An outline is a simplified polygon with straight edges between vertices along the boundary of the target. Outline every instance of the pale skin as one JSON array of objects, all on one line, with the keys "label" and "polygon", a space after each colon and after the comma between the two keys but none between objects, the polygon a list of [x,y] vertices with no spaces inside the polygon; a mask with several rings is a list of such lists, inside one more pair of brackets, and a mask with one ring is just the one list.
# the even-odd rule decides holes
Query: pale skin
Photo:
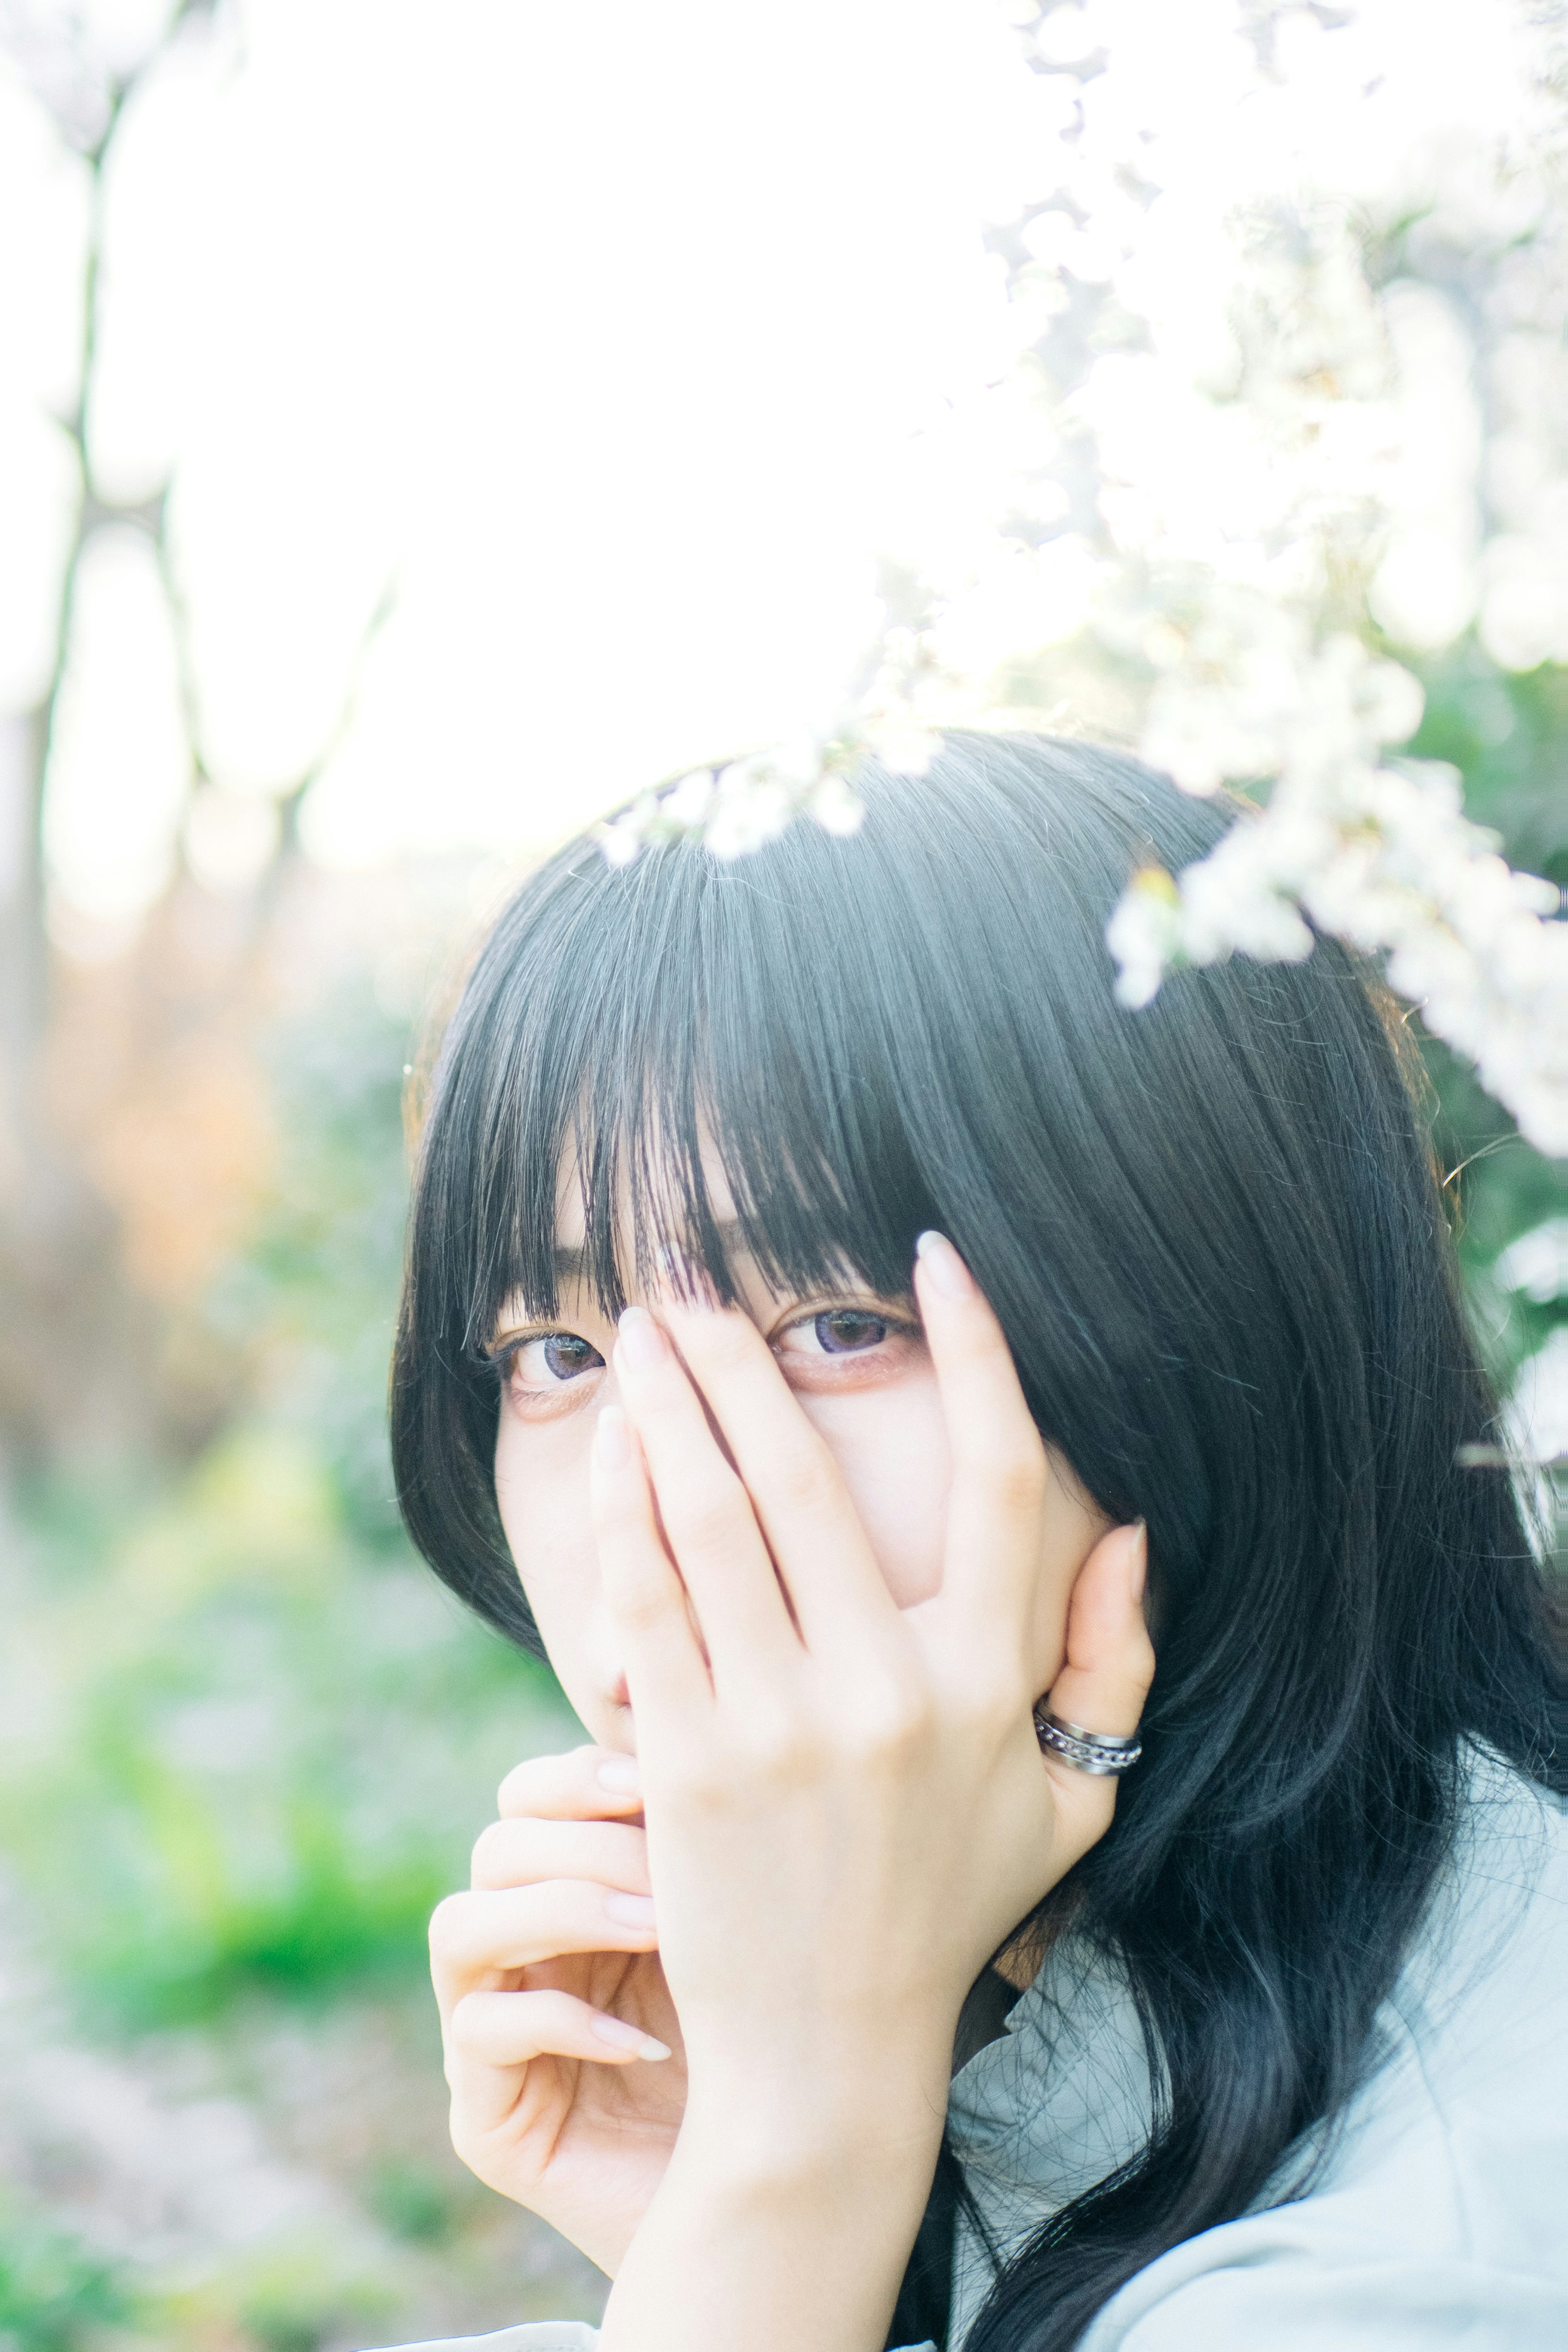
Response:
[{"label": "pale skin", "polygon": [[1029,1716],[1042,1694],[1067,1721],[1111,1734],[1136,1728],[1154,1663],[1143,1619],[1143,1530],[1112,1527],[1035,1431],[997,1323],[951,1243],[925,1236],[910,1300],[877,1299],[851,1279],[818,1297],[779,1298],[738,1255],[739,1307],[728,1310],[660,1288],[611,1327],[573,1270],[581,1222],[569,1193],[558,1238],[565,1274],[557,1314],[537,1322],[510,1301],[495,1337],[506,1370],[495,1464],[501,1521],[551,1659],[593,1744],[518,1767],[475,1851],[472,1888],[438,1907],[431,1935],[458,2152],[484,2180],[562,2229],[615,2279],[603,2326],[606,2352],[688,2352],[693,2343],[749,2352],[879,2352],[935,2161],[958,2010],[985,1962],[1110,1823],[1117,1785],[1041,1756]]}]

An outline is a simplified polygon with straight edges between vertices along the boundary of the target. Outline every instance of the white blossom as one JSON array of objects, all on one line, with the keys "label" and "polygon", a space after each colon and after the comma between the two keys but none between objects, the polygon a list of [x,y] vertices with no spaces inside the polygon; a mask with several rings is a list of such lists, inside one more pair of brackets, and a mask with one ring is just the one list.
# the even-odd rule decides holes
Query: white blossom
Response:
[{"label": "white blossom", "polygon": [[1568,1216],[1557,1216],[1524,1233],[1491,1265],[1491,1281],[1503,1292],[1518,1291],[1537,1303],[1545,1304],[1568,1297]]},{"label": "white blossom", "polygon": [[684,831],[700,828],[706,821],[714,797],[715,777],[712,768],[695,769],[681,779],[663,795],[662,807],[667,818]]},{"label": "white blossom", "polygon": [[829,833],[844,837],[859,828],[864,811],[854,789],[854,770],[868,755],[891,772],[917,776],[925,773],[941,739],[911,709],[907,693],[910,667],[925,663],[924,648],[889,635],[868,697],[821,737],[803,734],[684,774],[596,828],[596,841],[609,864],[629,866],[650,845],[679,838],[697,839],[710,855],[725,863],[748,854],[780,835],[797,815],[806,814]]},{"label": "white blossom", "polygon": [[[1355,639],[1341,635],[1300,653],[1293,674],[1278,663],[1237,664],[1230,694],[1211,677],[1164,682],[1150,715],[1169,742],[1184,732],[1216,747],[1215,761],[1197,780],[1205,790],[1226,779],[1224,746],[1246,754],[1230,776],[1261,772],[1275,779],[1267,808],[1237,821],[1212,853],[1173,877],[1136,877],[1107,927],[1122,1003],[1149,1003],[1168,969],[1218,961],[1236,950],[1275,960],[1304,957],[1318,929],[1384,961],[1390,986],[1421,1008],[1427,1027],[1475,1063],[1482,1082],[1512,1109],[1522,1131],[1546,1153],[1568,1151],[1568,927],[1551,919],[1560,909],[1555,886],[1507,866],[1494,836],[1464,817],[1458,773],[1437,762],[1385,763],[1384,745],[1410,734],[1420,717],[1420,688],[1397,665],[1373,660]],[[1258,745],[1270,756],[1252,767]]]},{"label": "white blossom", "polygon": [[843,837],[858,830],[863,819],[864,808],[846,777],[835,770],[825,772],[806,801],[807,813],[827,832]]},{"label": "white blossom", "polygon": [[913,719],[894,716],[867,729],[862,739],[865,747],[891,772],[908,775],[926,774],[941,740],[934,732],[917,724]]}]

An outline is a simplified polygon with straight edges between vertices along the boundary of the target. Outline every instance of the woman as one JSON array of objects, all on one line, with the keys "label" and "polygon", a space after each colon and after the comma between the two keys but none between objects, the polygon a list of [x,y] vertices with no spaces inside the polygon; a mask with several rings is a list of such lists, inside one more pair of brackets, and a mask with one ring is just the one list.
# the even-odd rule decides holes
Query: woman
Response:
[{"label": "woman", "polygon": [[[1179,976],[1144,1013],[1115,1006],[1103,926],[1131,870],[1201,856],[1230,820],[1117,753],[1041,739],[951,736],[927,778],[863,777],[866,824],[846,843],[805,825],[731,867],[678,844],[616,872],[580,842],[533,877],[494,928],[444,1042],[425,1131],[394,1387],[394,1448],[408,1527],[435,1569],[494,1625],[549,1655],[594,1744],[520,1767],[431,1937],[458,2151],[483,2179],[559,2226],[612,2274],[604,2352],[868,2352],[922,2342],[970,2352],[1195,2352],[1198,2346],[1541,2348],[1568,2341],[1568,2063],[1562,1691],[1545,1583],[1507,1475],[1462,1459],[1498,1430],[1459,1308],[1439,1195],[1391,1007],[1331,942],[1299,966],[1238,961]],[[569,2325],[474,2340],[533,2352],[595,2340]]]}]

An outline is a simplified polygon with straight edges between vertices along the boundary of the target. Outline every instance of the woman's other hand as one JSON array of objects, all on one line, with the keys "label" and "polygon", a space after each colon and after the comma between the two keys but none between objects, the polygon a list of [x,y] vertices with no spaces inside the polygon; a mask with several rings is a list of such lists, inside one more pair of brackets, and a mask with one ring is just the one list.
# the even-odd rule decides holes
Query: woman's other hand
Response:
[{"label": "woman's other hand", "polygon": [[637,1760],[597,1746],[520,1764],[500,1789],[498,1818],[474,1846],[471,1890],[446,1897],[430,1922],[432,1973],[441,2017],[453,2144],[461,2159],[488,2185],[542,2216],[612,2274],[664,2174],[684,2108],[686,2066],[657,1947]]}]

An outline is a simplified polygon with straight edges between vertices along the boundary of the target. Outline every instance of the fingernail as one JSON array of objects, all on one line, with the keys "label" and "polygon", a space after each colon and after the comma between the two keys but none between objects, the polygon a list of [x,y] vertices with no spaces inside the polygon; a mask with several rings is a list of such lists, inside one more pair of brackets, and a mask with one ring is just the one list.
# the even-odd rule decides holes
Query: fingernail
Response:
[{"label": "fingernail", "polygon": [[668,1350],[664,1336],[653,1316],[642,1306],[631,1306],[625,1309],[619,1318],[617,1355],[621,1355],[629,1370],[639,1370],[654,1369],[665,1360]]},{"label": "fingernail", "polygon": [[668,2045],[618,2019],[595,2011],[591,2017],[592,2028],[596,2036],[611,2046],[624,2050],[635,2050],[640,2057],[651,2061],[667,2059],[671,2053]]},{"label": "fingernail", "polygon": [[1147,1533],[1145,1521],[1141,1517],[1134,1524],[1136,1533],[1135,1539],[1129,1549],[1129,1587],[1133,1603],[1141,1603],[1144,1593],[1147,1568]]},{"label": "fingernail", "polygon": [[596,1779],[599,1786],[613,1793],[637,1796],[643,1792],[639,1763],[630,1756],[617,1755],[608,1758],[597,1767]]},{"label": "fingernail", "polygon": [[604,1909],[609,1917],[620,1923],[645,1928],[654,1923],[655,1908],[652,1897],[619,1891],[612,1891],[605,1897]]},{"label": "fingernail", "polygon": [[929,1230],[919,1236],[916,1244],[917,1256],[940,1296],[953,1299],[974,1297],[977,1288],[969,1270],[952,1243],[942,1234]]},{"label": "fingernail", "polygon": [[600,1407],[595,1435],[595,1445],[602,1465],[612,1471],[621,1471],[629,1466],[633,1458],[631,1435],[625,1413],[617,1407],[608,1405]]}]

